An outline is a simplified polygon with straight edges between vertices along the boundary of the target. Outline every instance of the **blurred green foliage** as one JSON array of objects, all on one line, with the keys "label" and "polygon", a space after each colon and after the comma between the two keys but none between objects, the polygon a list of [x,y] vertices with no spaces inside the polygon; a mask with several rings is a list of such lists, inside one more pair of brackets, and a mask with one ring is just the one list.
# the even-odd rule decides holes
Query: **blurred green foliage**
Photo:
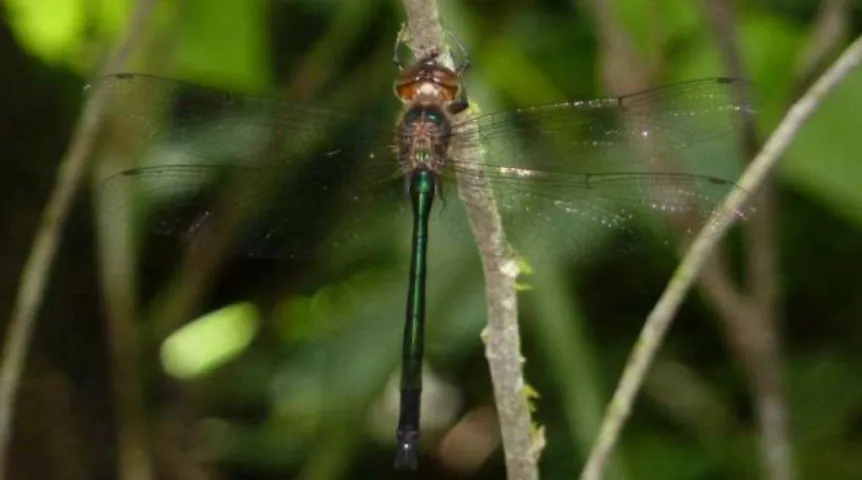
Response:
[{"label": "blurred green foliage", "polygon": [[[406,241],[385,237],[368,247],[381,261],[294,272],[269,262],[231,258],[191,319],[224,306],[253,302],[260,305],[260,328],[252,340],[256,314],[242,315],[232,332],[231,361],[180,388],[164,377],[156,350],[171,347],[157,334],[160,308],[178,290],[172,279],[183,250],[178,242],[142,241],[139,355],[145,415],[162,478],[172,478],[171,454],[195,465],[200,459],[174,447],[164,425],[174,422],[197,433],[206,457],[225,478],[390,478],[394,416],[391,379],[399,359]],[[856,133],[862,108],[862,72],[858,72],[830,97],[788,151],[778,174],[778,284],[793,445],[800,478],[862,479],[862,395],[857,378],[862,365],[858,266],[862,257],[861,136]],[[399,105],[391,93],[391,48],[404,14],[398,1],[375,0],[192,0],[160,2],[149,28],[134,49],[127,69],[188,80],[233,91],[277,93],[288,98],[349,106],[393,119]],[[675,258],[658,254],[536,272],[520,281],[531,288],[521,294],[527,378],[539,394],[535,421],[547,427],[548,445],[541,461],[543,478],[573,478],[581,467],[620,369],[642,321],[672,270]],[[6,35],[0,37],[0,100],[10,129],[0,133],[7,229],[23,232],[5,239],[3,305],[9,305],[20,265],[73,122],[58,113],[65,104],[83,100],[79,90],[122,36],[132,1],[4,0],[0,5]],[[674,479],[759,478],[759,449],[748,386],[708,302],[696,295],[683,310],[656,368],[679,363],[687,375],[673,376],[672,388],[647,387],[625,432],[613,477]],[[104,252],[94,250],[91,215],[82,200],[70,226],[37,342],[37,365],[27,375],[36,386],[57,373],[68,380],[62,390],[72,422],[40,427],[40,413],[54,409],[48,400],[20,410],[16,442],[24,452],[14,463],[29,478],[49,478],[53,471],[82,472],[80,478],[113,478],[115,455],[115,403],[109,371],[116,354],[108,346],[93,265]],[[555,0],[451,1],[444,2],[442,20],[466,45],[473,64],[467,79],[468,93],[485,112],[543,102],[609,93],[599,81],[597,28],[586,2]],[[471,249],[444,235],[432,235],[430,258],[438,259],[429,287],[428,361],[449,401],[434,402],[435,389],[426,389],[430,411],[422,478],[504,478],[499,451],[476,471],[455,475],[430,448],[464,414],[494,401],[479,335],[485,321],[481,271]],[[738,2],[737,41],[748,78],[757,84],[760,134],[764,139],[805,84],[798,67],[815,25],[819,2]],[[657,84],[727,74],[702,2],[622,0],[611,2],[617,19]],[[862,32],[862,11],[856,1],[844,11],[848,39]],[[206,352],[224,340],[198,336],[183,343],[180,351]],[[28,444],[59,436],[61,430],[75,440],[47,453]],[[80,458],[78,470],[67,467],[60,449]]]},{"label": "blurred green foliage", "polygon": [[179,379],[188,380],[197,378],[233,359],[236,354],[245,350],[258,329],[259,315],[253,304],[242,303],[223,308],[191,321],[186,325],[176,331],[163,342],[161,349],[161,361],[167,374]]}]

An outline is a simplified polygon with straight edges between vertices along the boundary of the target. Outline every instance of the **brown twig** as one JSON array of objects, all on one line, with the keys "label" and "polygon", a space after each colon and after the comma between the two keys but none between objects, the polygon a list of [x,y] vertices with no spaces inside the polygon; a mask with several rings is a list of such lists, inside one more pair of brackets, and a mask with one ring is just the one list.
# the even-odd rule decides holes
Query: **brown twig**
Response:
[{"label": "brown twig", "polygon": [[[144,414],[142,379],[138,365],[140,351],[135,320],[136,304],[133,248],[129,229],[117,229],[101,222],[98,229],[100,269],[104,294],[103,299],[106,318],[106,330],[114,398],[114,411],[116,422],[117,448],[116,477],[123,479],[139,478],[144,479],[153,478],[149,436]],[[101,190],[96,190],[98,211],[103,214],[117,198]]]},{"label": "brown twig", "polygon": [[827,94],[839,84],[862,60],[862,37],[858,37],[844,52],[841,56],[792,107],[740,179],[739,188],[730,194],[720,209],[714,213],[706,228],[701,231],[675,272],[665,291],[648,317],[630,357],[609,407],[610,414],[605,420],[581,477],[583,479],[600,479],[606,461],[616,443],[621,429],[629,415],[637,393],[664,335],[667,331],[678,308],[712,251],[733,223],[734,217],[723,212],[740,210],[748,200],[749,192],[755,192],[789,145],[802,125],[809,119]]},{"label": "brown twig", "polygon": [[[21,282],[7,332],[2,366],[0,370],[0,479],[6,473],[6,455],[11,438],[15,396],[25,364],[28,346],[35,324],[39,307],[43,298],[49,273],[62,234],[62,230],[87,166],[93,144],[99,129],[105,98],[95,92],[90,98],[80,117],[67,153],[61,162],[52,196],[43,213],[30,255],[24,267]],[[124,64],[132,47],[137,41],[156,4],[157,0],[140,0],[130,17],[129,26],[125,36],[101,69],[103,73],[115,71]]]},{"label": "brown twig", "polygon": [[[722,275],[704,275],[700,282],[706,294],[718,311],[729,343],[749,382],[753,397],[760,438],[762,465],[765,479],[789,480],[795,477],[790,444],[788,422],[788,410],[784,386],[776,307],[776,271],[777,243],[775,239],[775,197],[771,179],[767,177],[752,198],[752,203],[758,214],[745,225],[748,241],[748,293],[729,296],[721,292],[727,290],[731,281],[725,270],[710,269],[706,271]],[[734,6],[727,1],[707,0],[705,4],[708,19],[714,32],[727,70],[732,77],[745,78],[743,63],[736,43]],[[750,159],[756,154],[758,141],[752,117],[743,122],[743,136],[747,155]],[[748,104],[747,93],[743,88],[736,92],[740,104]]]},{"label": "brown twig", "polygon": [[[459,187],[461,197],[465,200],[468,215],[481,255],[486,285],[486,302],[488,313],[488,326],[483,333],[500,423],[508,478],[526,480],[538,478],[537,463],[541,442],[533,436],[522,368],[523,360],[520,351],[520,339],[517,318],[517,299],[515,281],[518,274],[517,263],[507,256],[503,227],[493,196],[486,190],[461,183]],[[434,52],[442,53],[441,60],[451,68],[452,60],[445,46],[444,30],[440,24],[437,2],[426,0],[404,0],[411,46],[417,59]],[[459,158],[466,162],[477,163],[481,160],[462,153]],[[462,118],[470,118],[468,111]]]},{"label": "brown twig", "polygon": [[838,54],[842,45],[850,38],[851,22],[852,16],[850,10],[852,6],[850,0],[828,0],[820,3],[820,10],[816,18],[812,23],[813,28],[806,43],[801,50],[796,67],[797,88],[802,88],[815,79],[818,72],[822,70],[834,56]]},{"label": "brown twig", "polygon": [[599,53],[601,84],[610,90],[616,92],[637,92],[649,88],[651,73],[649,67],[641,61],[636,52],[633,41],[616,18],[612,3],[599,0],[593,0],[583,4],[592,17],[595,26]]}]

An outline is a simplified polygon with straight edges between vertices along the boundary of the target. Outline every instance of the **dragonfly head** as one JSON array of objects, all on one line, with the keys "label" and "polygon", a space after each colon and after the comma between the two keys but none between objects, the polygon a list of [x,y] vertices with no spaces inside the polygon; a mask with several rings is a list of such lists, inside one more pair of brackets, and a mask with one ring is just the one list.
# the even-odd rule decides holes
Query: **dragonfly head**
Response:
[{"label": "dragonfly head", "polygon": [[439,102],[448,103],[460,98],[462,93],[462,87],[459,74],[452,70],[439,64],[437,60],[438,55],[433,54],[402,71],[396,79],[394,90],[396,95],[405,103],[410,103],[422,99],[426,101],[433,99]]}]

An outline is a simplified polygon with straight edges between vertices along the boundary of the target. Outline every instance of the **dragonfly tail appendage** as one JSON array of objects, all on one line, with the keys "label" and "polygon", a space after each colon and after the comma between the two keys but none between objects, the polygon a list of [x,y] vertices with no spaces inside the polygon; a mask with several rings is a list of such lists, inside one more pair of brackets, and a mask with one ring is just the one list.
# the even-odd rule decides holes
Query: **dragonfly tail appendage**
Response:
[{"label": "dragonfly tail appendage", "polygon": [[398,447],[394,463],[395,468],[401,470],[416,470],[418,466],[418,450],[419,440],[418,419],[411,412],[419,412],[420,406],[421,390],[413,389],[406,389],[401,391],[401,413],[399,421],[399,427],[396,434],[397,437]]}]

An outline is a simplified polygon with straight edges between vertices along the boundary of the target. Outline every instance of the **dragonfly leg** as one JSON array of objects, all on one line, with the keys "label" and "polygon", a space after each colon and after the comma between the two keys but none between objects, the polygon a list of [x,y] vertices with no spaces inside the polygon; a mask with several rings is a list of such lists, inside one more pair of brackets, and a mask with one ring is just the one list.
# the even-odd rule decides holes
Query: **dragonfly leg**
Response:
[{"label": "dragonfly leg", "polygon": [[393,50],[393,62],[396,67],[399,71],[404,69],[404,65],[401,59],[399,52],[399,48],[409,37],[409,31],[406,23],[403,23],[401,28],[397,34]]},{"label": "dragonfly leg", "polygon": [[[465,46],[458,36],[453,33],[450,29],[444,27],[445,33],[454,39],[454,41],[458,48],[460,58],[460,62],[455,68],[456,75],[460,76],[471,66],[471,62]],[[393,62],[398,70],[404,70],[404,64],[399,53],[399,47],[408,41],[410,37],[409,29],[406,23],[403,24],[396,37],[393,52]],[[428,55],[418,63],[423,63],[435,60],[441,53],[435,51]]]},{"label": "dragonfly leg", "polygon": [[467,96],[463,96],[448,103],[446,108],[449,113],[453,115],[456,115],[464,111],[469,107],[469,103],[466,97]]},{"label": "dragonfly leg", "polygon": [[471,65],[470,59],[465,46],[458,36],[454,34],[450,29],[446,29],[447,34],[451,36],[454,40],[457,46],[460,53],[461,59],[460,64],[456,66],[455,71],[458,76],[461,76]]}]

